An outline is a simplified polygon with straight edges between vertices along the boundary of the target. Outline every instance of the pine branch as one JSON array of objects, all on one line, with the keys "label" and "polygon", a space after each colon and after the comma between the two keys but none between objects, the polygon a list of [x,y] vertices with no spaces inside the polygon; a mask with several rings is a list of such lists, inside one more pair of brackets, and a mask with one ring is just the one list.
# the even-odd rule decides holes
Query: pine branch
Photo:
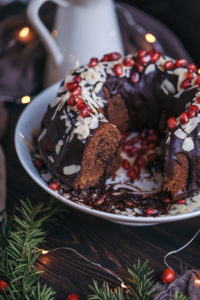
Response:
[{"label": "pine branch", "polygon": [[97,283],[94,279],[93,282],[93,286],[90,285],[89,287],[92,291],[94,293],[88,296],[88,300],[130,300],[129,296],[128,295],[124,295],[122,288],[118,287],[116,289],[112,290],[109,286],[107,282],[104,282],[101,288],[99,288]]},{"label": "pine branch", "polygon": [[153,270],[150,270],[148,264],[148,260],[146,260],[142,265],[139,259],[137,263],[137,264],[133,266],[133,270],[129,268],[128,271],[131,277],[128,278],[128,281],[132,284],[129,288],[133,294],[135,300],[153,300],[155,296],[155,293],[152,293],[153,288],[155,287],[155,283],[152,277]]},{"label": "pine branch", "polygon": [[174,296],[174,300],[189,300],[189,297],[185,296],[181,294],[176,290]]},{"label": "pine branch", "polygon": [[1,248],[0,249],[0,274],[2,279],[8,281],[8,290],[0,295],[0,299],[19,300],[25,299],[29,300],[33,299],[46,300],[53,300],[55,292],[45,285],[41,288],[39,281],[39,276],[40,272],[36,269],[34,265],[40,253],[36,253],[37,245],[43,242],[46,234],[43,230],[44,226],[49,222],[51,222],[55,219],[55,215],[62,211],[63,211],[63,206],[53,199],[46,205],[41,203],[33,207],[30,201],[28,199],[25,201],[20,201],[21,206],[18,210],[18,214],[13,217],[14,220],[12,226],[11,226],[4,220],[1,226],[0,241]]}]

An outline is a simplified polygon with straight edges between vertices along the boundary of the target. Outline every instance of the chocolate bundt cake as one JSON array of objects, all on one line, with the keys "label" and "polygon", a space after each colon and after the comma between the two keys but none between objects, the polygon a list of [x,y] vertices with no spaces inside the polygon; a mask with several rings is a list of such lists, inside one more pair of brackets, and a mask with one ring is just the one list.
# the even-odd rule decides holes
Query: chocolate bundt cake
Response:
[{"label": "chocolate bundt cake", "polygon": [[115,52],[105,55],[100,62],[97,58],[92,58],[87,66],[78,66],[69,73],[61,84],[54,101],[49,105],[42,122],[41,130],[38,140],[38,148],[43,159],[51,174],[55,175],[60,181],[75,189],[85,189],[95,186],[101,178],[111,175],[120,166],[121,134],[129,130],[140,130],[145,128],[154,129],[163,137],[165,136],[164,154],[164,180],[163,191],[167,192],[175,199],[182,198],[200,190],[200,152],[198,142],[200,138],[200,116],[199,112],[200,102],[200,77],[197,73],[197,67],[193,64],[189,64],[183,59],[174,60],[159,53],[154,50],[149,51],[141,50],[137,54],[128,56],[122,59],[120,54]]}]

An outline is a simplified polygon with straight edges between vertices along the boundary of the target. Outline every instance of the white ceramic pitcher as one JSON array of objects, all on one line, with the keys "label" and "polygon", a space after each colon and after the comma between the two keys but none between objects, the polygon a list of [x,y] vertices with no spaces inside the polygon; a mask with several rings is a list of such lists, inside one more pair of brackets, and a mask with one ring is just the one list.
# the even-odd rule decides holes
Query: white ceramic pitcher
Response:
[{"label": "white ceramic pitcher", "polygon": [[118,25],[114,6],[112,0],[50,0],[58,4],[55,20],[54,28],[57,34],[54,39],[50,33],[42,22],[39,17],[39,8],[48,0],[31,0],[27,8],[28,19],[38,33],[45,46],[48,53],[45,76],[45,86],[49,85],[63,78],[68,70],[72,68],[77,60],[82,64],[88,63],[91,57],[96,57],[101,58],[103,54],[115,51],[123,53],[123,49]]}]

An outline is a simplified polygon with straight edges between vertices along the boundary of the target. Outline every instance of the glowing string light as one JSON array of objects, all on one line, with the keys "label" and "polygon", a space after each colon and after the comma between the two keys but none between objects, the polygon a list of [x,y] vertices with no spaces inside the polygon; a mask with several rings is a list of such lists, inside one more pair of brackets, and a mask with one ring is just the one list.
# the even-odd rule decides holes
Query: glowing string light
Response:
[{"label": "glowing string light", "polygon": [[97,263],[94,262],[84,256],[76,250],[72,248],[68,247],[58,247],[60,248],[56,248],[49,250],[41,249],[37,248],[36,251],[36,252],[40,252],[43,256],[44,255],[48,253],[57,251],[62,250],[68,250],[74,253],[78,256],[80,257],[87,262],[101,269],[107,273],[111,275],[121,282],[121,286],[123,289],[127,289],[128,292],[132,294],[133,294],[125,284],[121,278],[116,274],[109,269],[102,266],[101,264]]},{"label": "glowing string light", "polygon": [[31,39],[32,41],[33,33],[29,27],[23,27],[23,28],[19,30],[17,35],[18,39],[22,42],[29,42]]},{"label": "glowing string light", "polygon": [[23,96],[21,99],[21,103],[23,104],[27,104],[31,102],[31,97],[29,96]]},{"label": "glowing string light", "polygon": [[156,38],[153,34],[149,33],[148,32],[145,36],[145,40],[146,38],[147,42],[152,43],[156,42]]}]

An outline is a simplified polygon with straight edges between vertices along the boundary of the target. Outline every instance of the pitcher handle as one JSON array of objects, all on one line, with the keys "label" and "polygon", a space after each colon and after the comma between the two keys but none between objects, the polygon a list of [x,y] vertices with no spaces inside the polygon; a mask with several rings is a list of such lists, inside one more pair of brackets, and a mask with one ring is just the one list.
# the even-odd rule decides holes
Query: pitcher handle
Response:
[{"label": "pitcher handle", "polygon": [[[49,52],[53,59],[55,64],[58,66],[63,62],[63,55],[60,50],[51,34],[50,33],[47,28],[42,22],[39,16],[39,12],[40,8],[45,2],[50,1],[48,0],[31,0],[28,5],[27,10],[27,16],[30,22],[40,37],[47,51]],[[66,1],[67,0],[51,0],[53,2],[59,5],[66,7],[69,5]]]}]

